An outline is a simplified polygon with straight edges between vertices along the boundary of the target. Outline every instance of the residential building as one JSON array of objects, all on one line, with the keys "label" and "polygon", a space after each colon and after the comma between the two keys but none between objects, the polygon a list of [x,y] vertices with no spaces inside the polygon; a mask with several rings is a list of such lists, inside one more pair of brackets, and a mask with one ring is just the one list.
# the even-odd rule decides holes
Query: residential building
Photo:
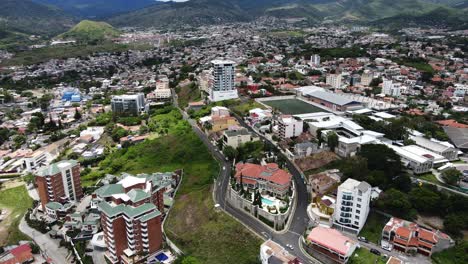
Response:
[{"label": "residential building", "polygon": [[399,97],[401,94],[401,92],[402,88],[400,83],[393,83],[393,81],[392,80],[384,79],[383,82],[382,89],[382,93],[389,96],[395,97]]},{"label": "residential building", "polygon": [[320,65],[321,58],[320,55],[316,54],[313,54],[311,57],[310,62],[310,66],[315,67],[321,66]]},{"label": "residential building", "polygon": [[426,256],[430,256],[435,252],[441,251],[453,245],[452,239],[446,234],[440,231],[420,226],[415,223],[404,220],[398,218],[392,217],[383,228],[382,233],[382,243],[390,243],[393,247],[393,249],[407,253],[419,253]]},{"label": "residential building", "polygon": [[341,73],[337,73],[339,74],[328,74],[326,77],[326,84],[330,86],[335,89],[341,89],[342,83],[342,77]]},{"label": "residential building", "polygon": [[313,228],[309,234],[306,239],[306,250],[310,252],[311,251],[315,254],[312,254],[320,259],[325,259],[326,263],[330,263],[330,259],[334,263],[346,263],[353,254],[357,247],[358,243],[345,236],[337,230],[330,228],[319,226]]},{"label": "residential building", "polygon": [[164,212],[164,193],[166,189],[176,185],[173,173],[156,173],[154,174],[145,174],[135,175],[123,174],[124,178],[115,184],[111,184],[105,185],[94,192],[91,207],[97,207],[101,213],[101,225],[103,229],[106,245],[108,250],[104,256],[112,263],[122,263],[126,264],[133,263],[135,258],[138,260],[142,253],[151,254],[161,249],[163,240],[161,227],[162,219],[162,212]]},{"label": "residential building", "polygon": [[[62,205],[66,204],[68,202],[78,202],[83,196],[83,192],[80,177],[80,166],[78,162],[74,160],[65,160],[50,165],[39,170],[35,175],[35,181],[40,199],[43,211],[46,212],[46,204],[53,202]],[[53,204],[52,208],[61,209],[55,204]]]},{"label": "residential building", "polygon": [[319,196],[324,194],[328,192],[332,187],[337,185],[340,181],[341,177],[341,173],[336,169],[332,169],[334,170],[329,170],[315,174],[309,176],[308,181],[307,189],[312,195],[312,197]]},{"label": "residential building", "polygon": [[261,165],[249,163],[241,163],[236,164],[236,170],[235,179],[238,184],[242,184],[244,188],[253,189],[257,188],[262,191],[266,191],[270,192],[274,195],[282,197],[286,196],[290,189],[292,176],[291,174],[279,168],[278,164],[273,163],[269,163],[265,165]]},{"label": "residential building", "polygon": [[294,118],[293,116],[287,115],[282,115],[277,119],[278,128],[277,133],[278,131],[278,136],[282,139],[296,137],[303,133],[303,121],[299,119]]},{"label": "residential building", "polygon": [[298,264],[302,263],[298,258],[290,254],[287,250],[277,243],[271,240],[264,242],[260,247],[260,258],[261,264],[270,264],[274,263],[279,264]]},{"label": "residential building", "polygon": [[23,160],[23,166],[27,172],[32,172],[41,167],[41,166],[45,166],[53,159],[51,154],[46,151],[42,149],[38,149],[35,151],[25,156]]},{"label": "residential building", "polygon": [[238,126],[238,123],[236,119],[230,115],[229,109],[228,109],[224,107],[216,106],[218,107],[213,107],[211,110],[211,115],[200,118],[199,120],[202,125],[202,126],[206,127],[206,125],[208,122],[211,126],[208,130],[209,132],[214,133]]},{"label": "residential building", "polygon": [[449,146],[427,139],[423,137],[412,137],[411,139],[415,141],[416,145],[420,146],[422,148],[426,149],[444,157],[448,160],[450,161],[457,160],[458,158],[458,151],[456,148]]},{"label": "residential building", "polygon": [[318,151],[318,144],[311,142],[302,142],[304,143],[299,143],[295,144],[294,149],[294,158],[301,158],[309,156]]},{"label": "residential building", "polygon": [[133,115],[135,116],[140,114],[142,112],[146,111],[145,101],[145,97],[143,93],[136,94],[130,94],[114,96],[111,101],[112,110],[114,114]]},{"label": "residential building", "polygon": [[10,264],[27,263],[31,263],[34,261],[34,257],[32,253],[32,249],[28,243],[27,244],[23,244],[12,249],[4,252],[0,255],[0,264]]},{"label": "residential building", "polygon": [[241,145],[258,139],[259,138],[251,134],[246,128],[240,128],[242,129],[232,130],[228,130],[224,131],[223,136],[223,142],[224,146],[230,146],[236,149],[237,148]]},{"label": "residential building", "polygon": [[172,92],[169,86],[169,80],[167,76],[163,75],[164,76],[159,76],[157,81],[156,82],[156,89],[147,95],[147,99],[149,100],[156,101],[167,100],[171,98],[172,96]]},{"label": "residential building", "polygon": [[374,77],[372,72],[368,70],[366,70],[361,76],[361,85],[365,86],[369,86],[373,79],[373,77]]},{"label": "residential building", "polygon": [[372,188],[367,182],[362,182],[349,178],[338,187],[337,200],[334,213],[334,226],[346,231],[355,233],[359,233],[366,221],[369,212]]},{"label": "residential building", "polygon": [[232,99],[238,99],[238,94],[237,90],[235,86],[235,62],[227,60],[215,60],[211,62],[213,68],[212,75],[213,80],[210,88],[209,97],[209,101],[215,102]]}]

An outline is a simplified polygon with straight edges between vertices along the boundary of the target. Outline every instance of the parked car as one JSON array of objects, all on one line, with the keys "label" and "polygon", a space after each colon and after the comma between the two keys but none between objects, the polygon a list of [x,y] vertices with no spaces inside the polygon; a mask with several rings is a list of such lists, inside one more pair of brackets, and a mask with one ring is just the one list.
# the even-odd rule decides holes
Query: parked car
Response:
[{"label": "parked car", "polygon": [[368,243],[368,239],[364,237],[360,236],[359,238],[358,236],[358,240],[362,242]]},{"label": "parked car", "polygon": [[385,250],[390,251],[392,250],[392,246],[388,245],[381,245],[381,248]]},{"label": "parked car", "polygon": [[376,255],[380,256],[381,254],[381,252],[375,249],[370,249],[370,252]]}]

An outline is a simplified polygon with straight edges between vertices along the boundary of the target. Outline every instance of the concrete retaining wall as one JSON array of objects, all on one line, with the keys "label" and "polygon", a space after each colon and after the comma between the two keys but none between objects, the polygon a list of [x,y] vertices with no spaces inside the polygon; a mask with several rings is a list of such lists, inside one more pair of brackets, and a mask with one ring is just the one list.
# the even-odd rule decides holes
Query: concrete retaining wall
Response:
[{"label": "concrete retaining wall", "polygon": [[[239,209],[249,213],[255,218],[256,218],[260,221],[263,221],[259,218],[261,217],[273,223],[273,229],[280,231],[284,229],[290,216],[292,203],[290,202],[288,209],[285,213],[281,214],[282,213],[276,214],[272,214],[262,209],[255,205],[255,206],[249,201],[240,196],[236,191],[229,187],[226,198],[228,203],[233,206]],[[294,192],[293,195],[290,199],[292,202],[294,198]]]}]

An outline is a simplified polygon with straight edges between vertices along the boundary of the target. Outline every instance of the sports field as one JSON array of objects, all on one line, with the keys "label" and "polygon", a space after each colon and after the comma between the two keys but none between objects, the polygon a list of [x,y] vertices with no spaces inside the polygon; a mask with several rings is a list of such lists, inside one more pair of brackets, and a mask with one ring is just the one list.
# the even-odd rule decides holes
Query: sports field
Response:
[{"label": "sports field", "polygon": [[308,113],[322,112],[326,112],[326,111],[313,105],[297,99],[283,99],[281,100],[264,101],[261,103],[263,103],[278,110],[279,111],[284,114],[290,114],[292,115]]}]

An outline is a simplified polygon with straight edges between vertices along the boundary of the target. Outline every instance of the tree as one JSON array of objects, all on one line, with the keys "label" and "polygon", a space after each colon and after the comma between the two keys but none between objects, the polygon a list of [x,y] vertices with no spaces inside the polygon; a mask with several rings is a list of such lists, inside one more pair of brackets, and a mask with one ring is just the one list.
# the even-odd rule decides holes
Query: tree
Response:
[{"label": "tree", "polygon": [[442,177],[444,181],[448,184],[453,185],[457,185],[459,182],[462,175],[462,173],[458,170],[455,168],[452,168],[448,169],[443,172],[442,173]]},{"label": "tree", "polygon": [[31,252],[34,254],[38,254],[40,252],[40,248],[39,247],[36,243],[30,242],[29,244],[31,248]]},{"label": "tree", "polygon": [[22,135],[18,135],[16,136],[15,136],[13,140],[15,144],[16,149],[17,148],[21,147],[25,142],[26,144],[26,140],[27,140],[26,136]]},{"label": "tree", "polygon": [[330,132],[332,133],[328,133],[327,138],[327,144],[331,151],[335,151],[335,149],[338,145],[339,144],[339,140],[338,135],[334,132]]},{"label": "tree", "polygon": [[212,124],[209,122],[205,122],[203,125],[203,127],[204,129],[209,131],[210,130],[213,128]]},{"label": "tree", "polygon": [[224,156],[228,158],[229,160],[233,160],[237,157],[238,153],[237,150],[230,146],[225,146],[223,150],[223,152]]},{"label": "tree", "polygon": [[431,190],[430,187],[424,186],[413,188],[409,194],[409,199],[411,203],[417,211],[421,213],[432,214],[436,214],[444,209],[441,201],[442,201],[441,197],[436,190]]},{"label": "tree", "polygon": [[402,165],[400,156],[397,155],[394,150],[382,144],[364,144],[359,151],[358,155],[367,159],[368,166],[369,170],[379,170],[385,172],[385,174],[390,180],[394,177],[398,175],[402,170]]},{"label": "tree", "polygon": [[260,208],[262,208],[262,202],[260,193],[257,188],[254,194],[253,204],[255,207],[255,205],[259,207]]},{"label": "tree", "polygon": [[359,156],[355,156],[350,158],[343,160],[345,161],[341,164],[340,169],[343,173],[346,178],[351,178],[362,181],[365,180],[368,173],[368,169],[367,160],[364,158]]},{"label": "tree", "polygon": [[376,206],[380,209],[390,213],[395,216],[410,220],[415,218],[417,212],[413,208],[406,194],[398,190],[391,188],[383,193],[382,197],[377,201]]},{"label": "tree", "polygon": [[75,112],[74,117],[75,120],[80,120],[82,116],[82,115],[77,108],[75,108]]}]

